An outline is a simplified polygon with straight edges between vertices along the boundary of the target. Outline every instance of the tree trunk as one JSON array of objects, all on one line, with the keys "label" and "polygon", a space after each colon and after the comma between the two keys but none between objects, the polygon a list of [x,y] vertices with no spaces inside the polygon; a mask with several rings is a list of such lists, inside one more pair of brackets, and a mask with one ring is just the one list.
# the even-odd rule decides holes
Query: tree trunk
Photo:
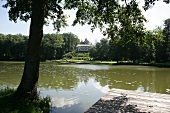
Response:
[{"label": "tree trunk", "polygon": [[32,100],[36,98],[37,94],[37,89],[39,74],[40,55],[40,46],[43,35],[43,27],[44,19],[45,5],[47,1],[48,0],[32,0],[32,14],[30,26],[29,40],[28,43],[27,54],[24,69],[23,75],[19,86],[18,87],[16,92],[15,93],[15,97],[17,98],[21,98],[25,99],[26,98]]}]

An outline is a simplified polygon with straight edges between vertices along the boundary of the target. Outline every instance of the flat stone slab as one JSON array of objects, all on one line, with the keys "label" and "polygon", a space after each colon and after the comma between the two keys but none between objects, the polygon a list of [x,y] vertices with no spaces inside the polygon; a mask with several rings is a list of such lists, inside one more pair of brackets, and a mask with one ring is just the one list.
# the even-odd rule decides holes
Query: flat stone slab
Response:
[{"label": "flat stone slab", "polygon": [[147,92],[140,92],[129,90],[115,89],[111,89],[107,94],[99,99],[93,106],[88,109],[85,113],[170,113],[170,95],[166,94],[153,93]]}]

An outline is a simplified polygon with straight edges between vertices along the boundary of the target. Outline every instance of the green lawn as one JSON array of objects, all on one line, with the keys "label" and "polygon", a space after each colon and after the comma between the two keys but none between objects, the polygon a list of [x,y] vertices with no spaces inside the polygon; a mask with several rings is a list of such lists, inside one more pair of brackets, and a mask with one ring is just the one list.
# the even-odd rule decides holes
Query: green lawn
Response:
[{"label": "green lawn", "polygon": [[97,64],[110,64],[108,65],[113,64],[117,63],[115,62],[117,61],[100,61],[86,60],[81,60],[67,59],[63,59],[59,60],[53,60],[53,62],[62,63],[66,62],[64,63],[68,62],[66,63],[84,63]]}]

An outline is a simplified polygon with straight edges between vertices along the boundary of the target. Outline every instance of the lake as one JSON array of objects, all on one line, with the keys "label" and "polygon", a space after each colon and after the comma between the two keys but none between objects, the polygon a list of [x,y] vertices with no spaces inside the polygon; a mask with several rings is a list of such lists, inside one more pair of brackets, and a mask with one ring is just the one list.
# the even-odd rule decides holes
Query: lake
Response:
[{"label": "lake", "polygon": [[[101,65],[80,64],[70,65],[59,65],[55,63],[41,63],[40,67],[39,90],[42,97],[50,96],[52,99],[52,104],[51,113],[82,113],[95,103],[98,99],[106,93],[112,88],[117,88],[121,89],[134,90],[141,92],[154,92],[166,94],[170,94],[167,89],[170,89],[170,68],[161,68],[145,66],[127,66],[123,65],[119,66]],[[24,65],[23,63],[13,62],[0,62],[0,87],[2,88],[7,86],[15,88],[17,87],[21,79],[22,74]]]}]

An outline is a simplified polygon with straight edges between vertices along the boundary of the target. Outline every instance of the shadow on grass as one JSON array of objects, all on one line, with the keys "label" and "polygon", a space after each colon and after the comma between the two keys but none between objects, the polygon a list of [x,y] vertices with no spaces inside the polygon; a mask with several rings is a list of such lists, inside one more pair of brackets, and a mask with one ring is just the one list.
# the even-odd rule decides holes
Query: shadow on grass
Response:
[{"label": "shadow on grass", "polygon": [[114,99],[108,100],[103,100],[101,99],[97,102],[90,108],[84,113],[143,113],[138,110],[140,109],[135,108],[138,106],[136,105],[127,105],[128,99],[126,96],[119,96],[117,97],[112,98]]},{"label": "shadow on grass", "polygon": [[5,89],[1,89],[0,92],[0,113],[43,113],[41,112],[45,113],[49,113],[50,107],[50,100],[52,100],[48,97],[42,99],[38,96],[37,100],[36,100],[33,102],[32,102],[28,100],[16,100],[14,96],[13,95],[15,91],[14,89],[6,88]]}]

